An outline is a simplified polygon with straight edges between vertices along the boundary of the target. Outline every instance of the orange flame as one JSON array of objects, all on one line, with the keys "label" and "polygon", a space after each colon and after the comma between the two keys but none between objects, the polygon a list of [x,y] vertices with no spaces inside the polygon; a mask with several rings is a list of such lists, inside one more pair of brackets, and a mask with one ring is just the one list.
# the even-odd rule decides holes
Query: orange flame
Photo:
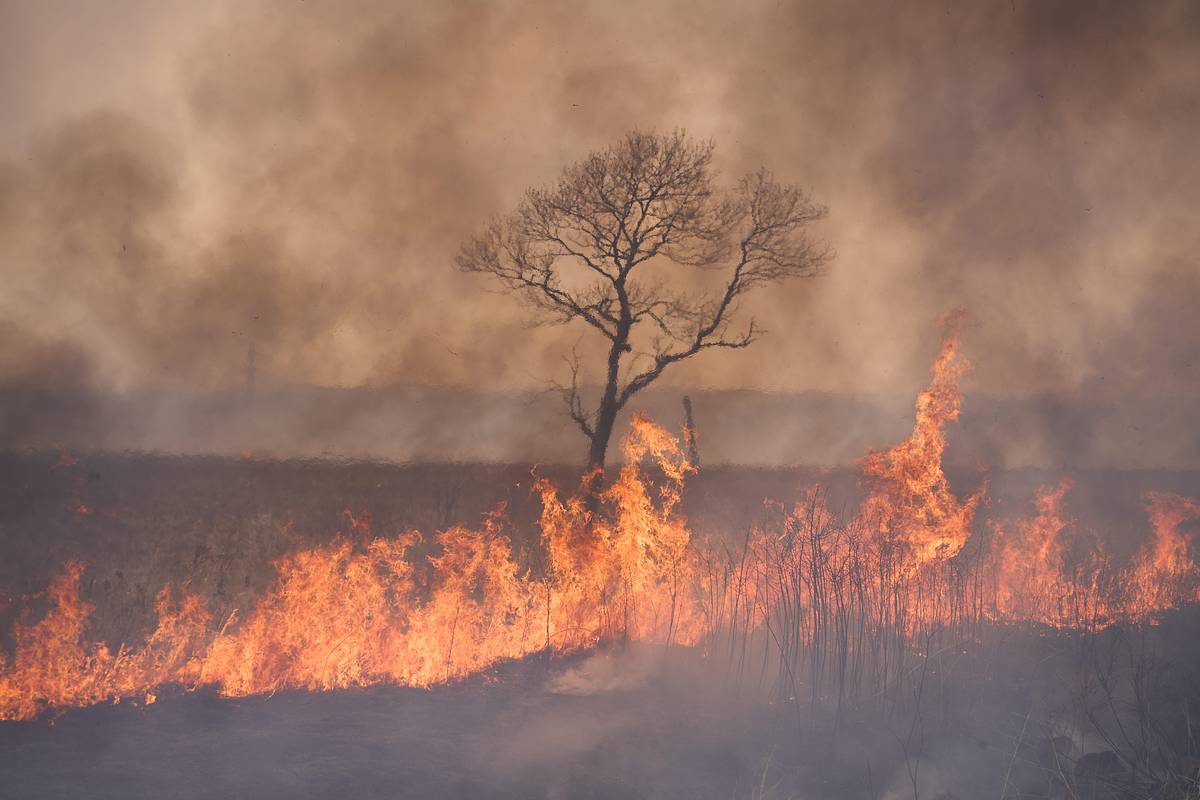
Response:
[{"label": "orange flame", "polygon": [[970,535],[976,510],[985,493],[985,487],[961,502],[951,491],[942,469],[942,457],[946,448],[945,424],[959,417],[961,400],[958,382],[970,367],[959,351],[958,328],[962,319],[961,313],[945,318],[941,350],[931,369],[932,381],[917,397],[915,425],[911,436],[888,451],[870,451],[860,464],[872,491],[861,512],[866,524],[877,534],[891,538],[907,550],[911,568],[952,557],[962,549]]},{"label": "orange flame", "polygon": [[160,624],[140,649],[131,651],[122,646],[115,655],[102,643],[84,643],[84,632],[94,606],[79,599],[79,585],[84,565],[73,561],[51,584],[47,593],[51,608],[41,620],[32,625],[17,624],[13,632],[15,654],[10,664],[0,660],[0,719],[32,718],[50,707],[90,705],[107,699],[144,693],[151,687],[164,683],[187,683],[198,667],[195,647],[206,631],[210,617],[197,596],[185,595],[176,603],[169,586],[160,591],[155,601]]},{"label": "orange flame", "polygon": [[1081,536],[1064,510],[1064,498],[1073,486],[1071,479],[1063,478],[1056,487],[1042,487],[1035,501],[1037,513],[1033,518],[1008,525],[994,524],[995,596],[993,615],[1000,620],[1031,621],[1061,627],[1090,626],[1110,620],[1112,611],[1098,583],[1105,562],[1097,541],[1092,538],[1086,540],[1091,552],[1071,557],[1071,538]]},{"label": "orange flame", "polygon": [[1155,537],[1135,558],[1129,574],[1129,605],[1132,612],[1141,615],[1151,615],[1184,602],[1200,601],[1200,569],[1189,554],[1189,538],[1180,528],[1185,522],[1200,520],[1200,502],[1166,492],[1148,492],[1144,499]]},{"label": "orange flame", "polygon": [[[0,654],[0,719],[29,719],[49,710],[138,697],[153,704],[162,685],[211,686],[229,696],[290,689],[323,690],[380,683],[427,686],[479,672],[501,661],[540,652],[570,652],[608,640],[633,640],[700,647],[711,655],[725,645],[732,665],[737,638],[759,630],[784,654],[836,640],[861,653],[868,636],[886,635],[902,645],[918,632],[981,620],[1087,627],[1123,619],[1147,619],[1174,605],[1200,600],[1200,571],[1190,555],[1185,523],[1200,518],[1200,503],[1173,494],[1151,493],[1145,498],[1155,537],[1126,570],[1114,572],[1093,537],[1085,538],[1063,511],[1070,480],[1040,491],[1032,519],[993,525],[990,543],[971,538],[984,487],[962,500],[952,492],[942,468],[947,423],[957,418],[962,400],[957,383],[966,370],[952,319],[933,367],[931,384],[918,395],[913,433],[890,450],[868,453],[861,465],[867,497],[859,512],[840,522],[827,506],[823,489],[813,486],[791,511],[776,508],[775,522],[749,532],[740,548],[695,537],[679,510],[683,486],[694,469],[675,437],[639,413],[622,445],[626,463],[597,503],[589,501],[590,476],[568,497],[544,479],[533,486],[542,501],[540,549],[514,556],[504,507],[489,514],[478,531],[457,525],[435,535],[435,554],[418,563],[410,554],[422,535],[414,530],[387,538],[372,534],[369,514],[346,513],[352,534],[277,559],[275,581],[249,611],[215,622],[198,596],[163,588],[156,600],[158,622],[140,647],[111,649],[86,637],[93,607],[79,596],[83,564],[71,562],[39,598],[49,607],[37,621],[27,606],[12,630],[12,655]],[[992,577],[990,594],[981,590],[984,574]],[[1080,556],[1077,541],[1091,548]]]}]

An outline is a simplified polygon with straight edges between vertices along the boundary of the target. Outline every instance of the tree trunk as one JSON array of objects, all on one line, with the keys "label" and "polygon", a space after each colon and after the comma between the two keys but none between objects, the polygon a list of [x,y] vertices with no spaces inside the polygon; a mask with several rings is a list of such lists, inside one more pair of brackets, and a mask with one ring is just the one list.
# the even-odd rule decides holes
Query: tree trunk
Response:
[{"label": "tree trunk", "polygon": [[607,448],[615,422],[618,410],[614,399],[610,402],[607,393],[597,413],[594,432],[590,442],[588,456],[587,469],[589,473],[596,471],[603,473],[605,465]]},{"label": "tree trunk", "polygon": [[602,396],[597,411],[590,441],[586,471],[588,476],[587,485],[593,495],[599,490],[602,483],[608,445],[620,407],[618,396],[618,388],[620,357],[630,350],[627,341],[629,328],[627,324],[622,326],[609,352],[605,390]]},{"label": "tree trunk", "polygon": [[697,443],[697,433],[694,419],[692,403],[689,396],[684,395],[682,401],[685,419],[684,433],[685,443],[688,454],[688,459],[692,466],[698,469],[700,466]]},{"label": "tree trunk", "polygon": [[596,424],[589,445],[587,465],[583,478],[586,507],[591,513],[599,512],[599,498],[604,485],[604,469],[608,444],[617,413],[614,402],[609,411],[607,406],[602,406],[596,418]]}]

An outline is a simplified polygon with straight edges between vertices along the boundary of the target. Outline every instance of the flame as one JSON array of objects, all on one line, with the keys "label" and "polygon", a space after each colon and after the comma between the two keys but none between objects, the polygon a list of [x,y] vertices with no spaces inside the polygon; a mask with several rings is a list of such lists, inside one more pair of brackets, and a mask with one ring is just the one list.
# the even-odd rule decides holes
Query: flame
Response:
[{"label": "flame", "polygon": [[407,624],[411,568],[403,556],[415,537],[405,536],[390,540],[376,539],[361,551],[344,538],[287,556],[274,563],[279,577],[242,623],[235,626],[236,616],[225,624],[205,654],[197,680],[218,685],[224,694],[241,695],[274,691],[280,688],[330,689],[363,683],[386,676],[374,672],[368,653],[392,653]]},{"label": "flame", "polygon": [[944,332],[940,352],[931,368],[932,382],[917,396],[915,425],[911,436],[888,451],[870,451],[861,463],[862,472],[873,488],[861,512],[865,523],[878,535],[894,538],[911,556],[910,566],[915,567],[953,557],[962,549],[970,535],[976,510],[986,490],[982,488],[965,500],[960,500],[952,493],[942,469],[942,457],[946,448],[945,425],[959,417],[961,406],[959,381],[969,368],[969,363],[960,355],[958,331],[963,315],[955,313],[943,321]]},{"label": "flame", "polygon": [[1138,614],[1150,615],[1187,601],[1200,601],[1200,569],[1189,554],[1189,538],[1180,528],[1186,522],[1200,520],[1200,502],[1167,492],[1147,492],[1144,500],[1153,530],[1153,540],[1135,557],[1128,579],[1130,607]]},{"label": "flame", "polygon": [[[87,637],[93,606],[80,597],[84,565],[72,561],[41,595],[28,597],[11,633],[11,654],[0,653],[0,719],[29,719],[51,710],[135,697],[152,704],[163,686],[212,687],[224,695],[238,696],[296,689],[319,691],[381,683],[428,686],[481,672],[506,659],[584,649],[604,641],[633,640],[694,647],[740,671],[745,666],[747,636],[761,634],[788,659],[802,652],[860,661],[875,653],[885,681],[900,668],[888,653],[917,648],[923,634],[991,622],[1089,628],[1121,620],[1152,619],[1163,610],[1200,599],[1200,571],[1190,555],[1185,523],[1200,518],[1200,502],[1154,492],[1144,498],[1154,538],[1122,571],[1064,511],[1070,480],[1040,490],[1031,518],[991,524],[991,537],[972,536],[986,485],[961,499],[952,490],[942,468],[947,424],[957,418],[962,400],[958,383],[968,366],[959,351],[955,320],[949,320],[928,387],[918,394],[913,434],[890,450],[869,453],[860,464],[866,498],[858,512],[841,519],[830,511],[823,488],[812,486],[791,510],[770,503],[770,522],[747,532],[740,545],[694,534],[680,510],[683,488],[694,468],[677,438],[639,413],[622,445],[625,459],[616,480],[592,500],[592,475],[566,496],[544,478],[533,485],[542,502],[540,547],[516,554],[504,506],[487,515],[478,529],[456,526],[435,534],[432,555],[415,558],[421,532],[376,536],[368,513],[345,512],[350,532],[322,545],[297,549],[275,562],[276,580],[250,609],[214,620],[201,597],[165,586],[156,598],[157,624],[138,647],[111,648]],[[824,662],[814,654],[808,663],[815,692]]]},{"label": "flame", "polygon": [[[160,685],[214,686],[224,695],[237,696],[291,689],[326,690],[385,682],[424,687],[480,671],[495,663],[548,649],[565,653],[613,637],[694,644],[700,630],[689,592],[693,582],[690,532],[677,510],[684,479],[691,470],[673,436],[646,418],[638,415],[623,446],[628,464],[600,498],[606,514],[589,512],[583,491],[563,501],[546,481],[537,484],[546,505],[541,522],[547,562],[540,572],[522,567],[513,555],[503,507],[490,514],[479,531],[457,526],[436,535],[437,554],[427,559],[431,580],[422,586],[407,552],[422,538],[416,530],[392,537],[372,537],[369,516],[346,512],[354,535],[287,555],[275,562],[276,581],[243,619],[234,613],[215,631],[199,597],[185,593],[177,602],[168,587],[158,597],[159,624],[140,649],[111,653],[105,645],[86,643],[86,628],[94,607],[79,597],[83,564],[71,563],[46,592],[50,611],[33,625],[18,624],[14,630],[15,654],[11,663],[0,662],[0,718],[29,719],[49,708],[82,706],[125,696],[153,696]],[[638,463],[652,456],[667,481],[652,487]]]},{"label": "flame", "polygon": [[[1036,515],[1029,519],[1008,524],[994,524],[995,599],[993,617],[1004,620],[1033,621],[1058,627],[1089,627],[1112,620],[1112,610],[1100,583],[1106,562],[1096,537],[1082,535],[1064,511],[1064,499],[1073,486],[1073,481],[1064,477],[1057,485],[1042,487],[1035,501]],[[1082,554],[1073,554],[1072,545],[1080,542],[1088,549]]]},{"label": "flame", "polygon": [[195,646],[202,638],[210,618],[199,598],[186,594],[176,601],[169,586],[160,591],[155,601],[160,623],[141,648],[132,651],[122,646],[114,655],[104,643],[85,643],[84,632],[94,606],[79,599],[79,586],[84,567],[80,562],[72,562],[54,580],[46,592],[51,610],[34,625],[17,624],[13,631],[15,654],[11,662],[0,661],[0,719],[33,718],[48,708],[90,705],[106,699],[145,693],[151,687],[166,683],[187,683],[197,668]]}]

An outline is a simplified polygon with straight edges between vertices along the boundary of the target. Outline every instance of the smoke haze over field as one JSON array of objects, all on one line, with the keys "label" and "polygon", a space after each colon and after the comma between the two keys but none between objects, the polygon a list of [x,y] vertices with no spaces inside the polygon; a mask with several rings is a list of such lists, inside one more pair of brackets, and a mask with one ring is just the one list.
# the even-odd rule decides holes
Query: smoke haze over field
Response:
[{"label": "smoke haze over field", "polygon": [[827,276],[755,297],[750,307],[768,333],[747,352],[706,355],[664,377],[681,387],[910,395],[925,380],[942,311],[961,306],[971,315],[963,345],[974,366],[965,391],[1133,406],[1149,397],[1187,405],[1200,399],[1200,264],[1200,159],[1200,7],[1193,3],[868,4],[864,3],[328,3],[24,3],[3,1],[0,22],[0,383],[12,387],[195,391],[239,387],[253,340],[260,386],[435,384],[489,391],[535,390],[562,373],[562,357],[584,330],[528,327],[522,306],[450,265],[460,240],[535,185],[631,128],[684,129],[716,141],[718,164],[729,179],[763,164],[831,207],[818,233],[839,252]]}]

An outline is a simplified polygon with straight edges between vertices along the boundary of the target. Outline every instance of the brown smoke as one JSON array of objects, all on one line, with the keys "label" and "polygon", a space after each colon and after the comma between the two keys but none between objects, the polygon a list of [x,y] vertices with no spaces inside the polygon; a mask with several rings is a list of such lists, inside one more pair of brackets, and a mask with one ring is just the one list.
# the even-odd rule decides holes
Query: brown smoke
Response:
[{"label": "brown smoke", "polygon": [[456,273],[449,261],[462,237],[569,162],[634,127],[687,130],[714,139],[729,178],[763,163],[832,207],[821,233],[840,253],[828,276],[758,298],[751,309],[769,333],[750,351],[698,359],[667,378],[694,387],[911,393],[924,379],[939,313],[954,306],[970,313],[966,347],[974,366],[967,391],[1105,398],[1200,395],[1199,267],[1200,161],[1193,156],[1200,112],[1200,17],[1195,3],[752,3],[483,3],[236,4],[202,13],[185,4],[133,5],[106,14],[59,3],[8,9],[0,40],[9,108],[0,122],[0,238],[3,242],[0,383],[23,385],[220,387],[238,385],[252,339],[263,384],[459,384],[491,389],[536,387],[561,371],[561,355],[583,331],[527,327],[521,306],[478,279]]}]

